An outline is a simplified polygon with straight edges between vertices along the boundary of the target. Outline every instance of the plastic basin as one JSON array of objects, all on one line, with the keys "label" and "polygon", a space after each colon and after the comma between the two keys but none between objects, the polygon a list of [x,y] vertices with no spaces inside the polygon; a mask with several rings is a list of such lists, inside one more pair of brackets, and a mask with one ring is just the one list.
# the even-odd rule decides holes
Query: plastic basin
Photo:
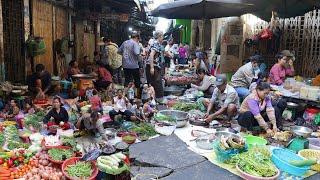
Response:
[{"label": "plastic basin", "polygon": [[262,146],[267,145],[268,141],[263,138],[256,136],[248,135],[250,136],[246,136],[244,137],[246,142],[248,146],[248,148],[250,148],[254,146]]},{"label": "plastic basin", "polygon": [[271,177],[260,177],[251,175],[241,170],[238,166],[237,164],[236,166],[237,169],[240,173],[242,178],[246,179],[247,180],[274,180],[278,179],[279,175],[280,177],[280,172],[278,168],[277,170],[277,174]]},{"label": "plastic basin", "polygon": [[310,167],[311,166],[307,166],[299,167],[291,165],[289,162],[293,160],[303,160],[303,158],[296,154],[294,152],[287,149],[273,149],[272,152],[272,161],[280,170],[296,176],[301,176],[305,174],[308,169],[309,171]]}]

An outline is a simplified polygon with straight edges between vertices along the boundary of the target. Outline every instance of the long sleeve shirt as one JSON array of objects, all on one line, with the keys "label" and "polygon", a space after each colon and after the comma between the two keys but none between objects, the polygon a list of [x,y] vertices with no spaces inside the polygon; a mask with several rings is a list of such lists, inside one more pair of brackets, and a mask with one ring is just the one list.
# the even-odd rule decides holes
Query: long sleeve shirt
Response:
[{"label": "long sleeve shirt", "polygon": [[43,121],[44,123],[48,123],[51,118],[53,118],[55,123],[58,124],[62,121],[63,122],[68,122],[69,118],[68,112],[62,107],[61,106],[59,114],[54,108],[50,110],[44,118]]},{"label": "long sleeve shirt", "polygon": [[253,69],[252,64],[251,62],[248,63],[239,68],[237,72],[232,76],[231,82],[231,86],[235,87],[242,87],[249,88],[250,85],[252,81],[255,76],[255,73]]},{"label": "long sleeve shirt", "polygon": [[91,115],[90,113],[86,113],[80,117],[78,121],[79,121],[81,125],[80,124],[80,129],[95,130],[97,130],[101,135],[103,139],[107,140],[108,138],[106,134],[105,135],[105,130],[103,125],[104,121],[102,119],[98,119],[95,124],[92,122]]},{"label": "long sleeve shirt", "polygon": [[250,95],[245,98],[241,105],[240,109],[240,113],[243,113],[249,111],[253,114],[254,117],[257,121],[259,125],[260,126],[265,129],[269,128],[268,127],[267,124],[261,114],[262,111],[266,111],[268,117],[271,123],[274,125],[276,124],[275,112],[271,102],[271,98],[269,97],[264,98],[266,99],[261,100],[258,96],[256,91],[254,90]]},{"label": "long sleeve shirt", "polygon": [[294,71],[290,68],[286,68],[281,66],[282,65],[276,64],[271,68],[270,72],[270,76],[269,74],[271,84],[278,85],[282,85],[284,83],[286,76],[292,76],[294,75]]}]

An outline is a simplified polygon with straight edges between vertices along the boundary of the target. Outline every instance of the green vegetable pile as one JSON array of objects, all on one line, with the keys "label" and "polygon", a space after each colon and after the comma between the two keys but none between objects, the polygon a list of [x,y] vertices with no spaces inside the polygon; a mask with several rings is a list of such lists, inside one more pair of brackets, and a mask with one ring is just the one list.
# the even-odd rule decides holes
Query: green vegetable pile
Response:
[{"label": "green vegetable pile", "polygon": [[271,177],[275,175],[276,175],[277,171],[276,167],[274,165],[271,160],[271,154],[269,150],[265,147],[254,147],[250,149],[249,150],[249,151],[242,153],[232,157],[229,161],[229,163],[233,164],[237,164],[240,169],[245,172],[251,175],[259,177]]},{"label": "green vegetable pile", "polygon": [[3,146],[5,142],[5,138],[4,134],[0,134],[0,147],[2,147]]},{"label": "green vegetable pile", "polygon": [[24,143],[22,143],[20,138],[19,135],[18,129],[14,126],[13,125],[11,126],[7,126],[4,131],[4,136],[7,142],[7,148],[10,150],[17,148],[27,148],[31,145]]},{"label": "green vegetable pile", "polygon": [[191,111],[189,110],[199,109],[199,107],[197,103],[187,103],[180,102],[176,103],[173,107],[174,110],[178,110],[186,112]]},{"label": "green vegetable pile", "polygon": [[41,122],[43,118],[44,117],[40,115],[42,115],[39,111],[38,114],[31,114],[27,116],[26,116],[24,121],[25,127],[30,128],[31,125],[34,129],[39,130],[41,129],[41,125],[40,122]]},{"label": "green vegetable pile", "polygon": [[10,140],[9,142],[8,140],[7,148],[10,150],[22,148],[27,149],[29,148],[30,144],[20,142],[16,141],[14,141]]},{"label": "green vegetable pile", "polygon": [[129,130],[134,132],[138,134],[139,136],[143,136],[150,137],[157,135],[157,133],[152,125],[149,124],[144,122],[140,122],[142,123],[136,124],[130,129]]},{"label": "green vegetable pile", "polygon": [[72,148],[75,152],[77,144],[74,137],[60,136],[61,141],[64,146],[68,146],[72,147]]},{"label": "green vegetable pile", "polygon": [[176,119],[172,118],[174,117],[169,116],[159,113],[157,113],[154,118],[159,121],[175,122],[176,122]]},{"label": "green vegetable pile", "polygon": [[53,160],[60,161],[67,159],[71,157],[72,157],[73,153],[73,151],[68,149],[62,149],[52,148],[54,149],[50,149],[48,152],[49,155]]},{"label": "green vegetable pile", "polygon": [[126,141],[131,141],[135,140],[135,137],[134,137],[130,135],[127,135],[123,137],[123,140]]},{"label": "green vegetable pile", "polygon": [[92,174],[92,167],[90,162],[77,162],[76,164],[72,165],[68,165],[66,169],[67,172],[69,176],[73,177],[84,178],[90,177]]}]

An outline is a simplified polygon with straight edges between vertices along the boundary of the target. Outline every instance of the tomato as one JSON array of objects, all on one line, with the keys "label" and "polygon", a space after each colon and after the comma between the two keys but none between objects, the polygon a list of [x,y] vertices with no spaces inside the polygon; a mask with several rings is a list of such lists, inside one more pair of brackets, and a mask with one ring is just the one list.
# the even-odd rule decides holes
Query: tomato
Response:
[{"label": "tomato", "polygon": [[0,158],[0,165],[4,163],[4,159]]}]

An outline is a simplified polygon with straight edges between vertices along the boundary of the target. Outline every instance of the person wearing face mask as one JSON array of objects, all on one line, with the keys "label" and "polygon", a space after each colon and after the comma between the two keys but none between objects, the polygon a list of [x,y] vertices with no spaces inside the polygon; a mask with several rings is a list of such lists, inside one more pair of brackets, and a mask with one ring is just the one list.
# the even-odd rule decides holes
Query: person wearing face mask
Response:
[{"label": "person wearing face mask", "polygon": [[[278,131],[278,127],[280,126],[281,122],[281,115],[278,108],[272,106],[271,98],[269,95],[271,88],[269,83],[265,82],[259,82],[256,87],[256,88],[251,94],[246,97],[241,105],[238,120],[239,125],[249,130],[256,126],[259,126],[265,130],[270,137],[273,133]],[[272,131],[266,122],[270,121],[272,125]]]},{"label": "person wearing face mask", "polygon": [[244,99],[246,97],[250,94],[249,88],[253,80],[257,75],[256,73],[259,69],[259,65],[261,60],[261,56],[260,55],[256,55],[249,58],[250,62],[247,63],[238,69],[238,71],[232,76],[230,85],[234,87],[238,94],[240,98]]},{"label": "person wearing face mask", "polygon": [[278,59],[278,63],[274,65],[273,66],[270,71],[270,80],[271,84],[278,85],[282,85],[284,82],[286,77],[289,76],[294,76],[294,68],[293,63],[294,55],[288,50],[284,50],[275,56]]}]

